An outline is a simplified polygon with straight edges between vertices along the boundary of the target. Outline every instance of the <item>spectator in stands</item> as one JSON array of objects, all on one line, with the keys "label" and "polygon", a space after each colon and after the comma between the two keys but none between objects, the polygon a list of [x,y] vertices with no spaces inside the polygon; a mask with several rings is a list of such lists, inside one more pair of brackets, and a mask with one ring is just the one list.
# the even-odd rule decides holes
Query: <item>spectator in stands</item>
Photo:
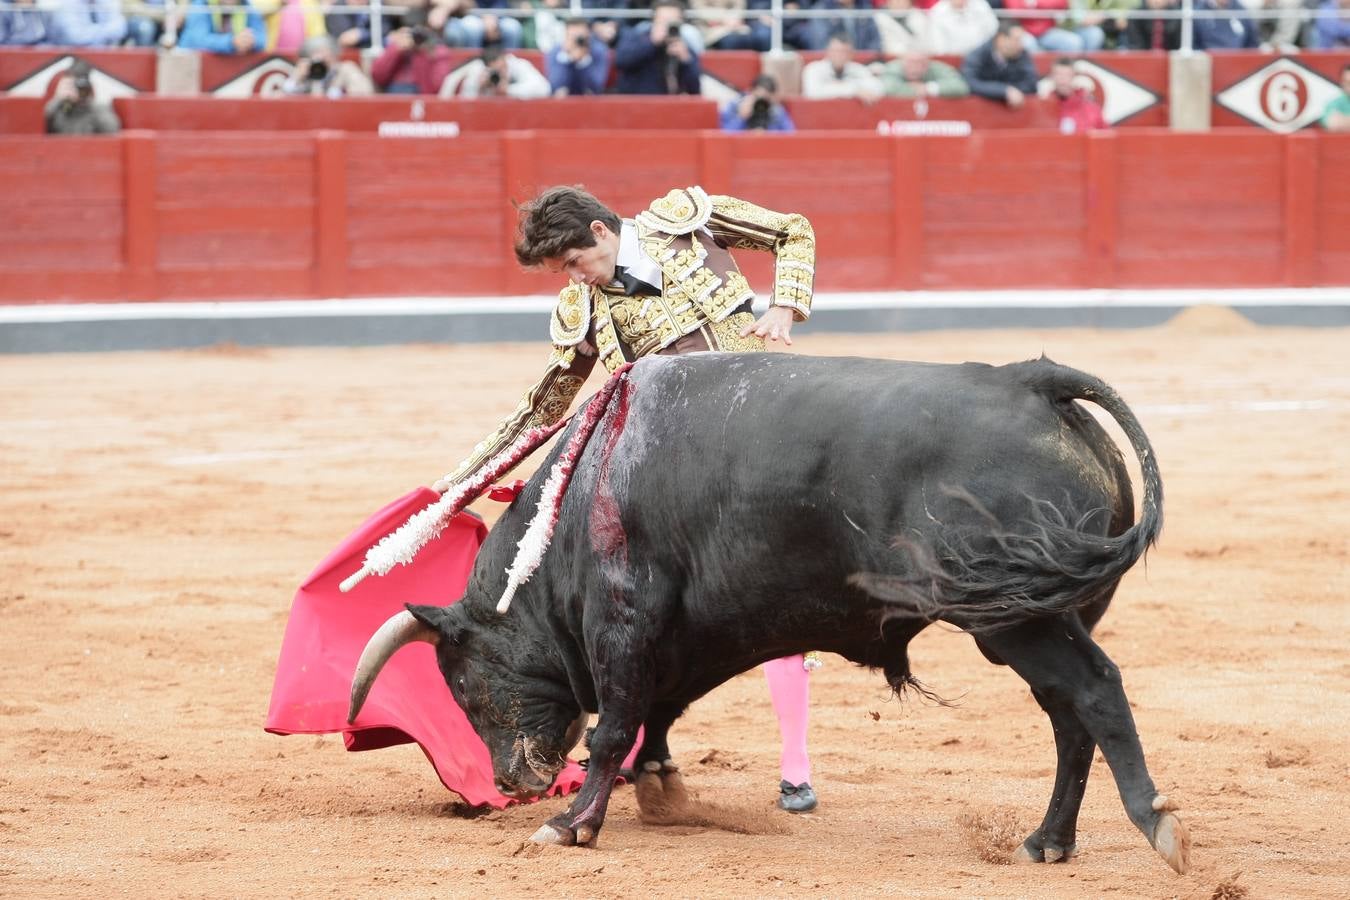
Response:
[{"label": "spectator in stands", "polygon": [[1126,49],[1125,36],[1129,26],[1128,12],[1138,9],[1140,5],[1139,0],[1082,0],[1077,5],[1079,11],[1076,24],[1080,27],[1089,26],[1097,26],[1102,30],[1104,37],[1103,49]]},{"label": "spectator in stands", "polygon": [[505,51],[496,45],[487,45],[480,57],[470,61],[451,73],[444,81],[439,94],[442,99],[458,98],[471,99],[483,97],[506,97],[525,100],[549,97],[550,89],[548,79],[531,63]]},{"label": "spectator in stands", "polygon": [[[341,49],[362,49],[371,47],[372,34],[371,14],[367,11],[356,10],[348,12],[328,12],[325,16],[327,34],[334,37]],[[368,6],[367,0],[342,0],[340,5],[345,7]],[[392,29],[390,16],[382,16],[382,34],[387,35]]]},{"label": "spectator in stands", "polygon": [[48,9],[46,26],[48,43],[64,46],[98,47],[119,45],[126,36],[128,26],[121,10],[120,0],[60,0]]},{"label": "spectator in stands", "polygon": [[569,15],[569,5],[567,0],[521,0],[524,7],[533,9],[533,16],[522,20],[522,46],[537,48],[547,57],[552,51],[562,46],[564,38],[565,24]]},{"label": "spectator in stands", "polygon": [[747,16],[747,0],[696,0],[691,5],[691,10],[703,13],[696,23],[702,34],[706,48],[721,50],[748,50],[760,52],[768,51],[771,44],[771,19],[758,16]]},{"label": "spectator in stands", "polygon": [[879,74],[887,95],[908,98],[933,97],[961,97],[969,95],[970,89],[965,80],[955,68],[942,62],[930,59],[925,53],[912,51],[901,58],[888,63]]},{"label": "spectator in stands", "polygon": [[566,22],[564,36],[560,45],[545,56],[546,68],[552,95],[557,97],[589,95],[603,93],[608,82],[611,64],[611,51],[604,41],[593,33],[589,20],[582,18],[573,18]]},{"label": "spectator in stands", "polygon": [[[1033,52],[1042,51],[1076,54],[1098,50],[1104,45],[1105,35],[1099,24],[1078,23],[1068,18],[1069,0],[1003,0],[1003,8],[1007,10],[1032,11],[1045,11],[1048,15],[1016,19],[1029,37],[1027,49]],[[1100,20],[1100,16],[1093,15],[1093,20]]]},{"label": "spectator in stands", "polygon": [[614,57],[614,65],[618,71],[617,92],[623,94],[647,94],[651,95],[696,94],[701,92],[701,68],[699,54],[691,44],[701,42],[696,29],[684,22],[683,5],[679,0],[656,0],[651,22],[643,22],[620,33]]},{"label": "spectator in stands", "polygon": [[1350,62],[1342,67],[1340,78],[1341,94],[1331,100],[1326,108],[1320,121],[1321,126],[1328,131],[1350,133]]},{"label": "spectator in stands", "polygon": [[315,95],[336,99],[345,96],[366,96],[374,93],[373,84],[359,66],[352,62],[341,60],[336,40],[326,35],[306,39],[295,67],[289,78],[283,83],[282,92],[288,95]]},{"label": "spectator in stands", "polygon": [[182,49],[199,50],[221,54],[243,54],[262,50],[266,44],[266,33],[261,16],[251,8],[226,12],[219,7],[248,5],[230,0],[191,0],[182,31],[178,37],[177,46]]},{"label": "spectator in stands", "polygon": [[1297,53],[1300,36],[1306,15],[1304,0],[1239,0],[1240,7],[1247,12],[1275,12],[1274,18],[1254,19],[1260,41],[1259,48],[1262,52]]},{"label": "spectator in stands", "polygon": [[[863,17],[855,15],[842,16],[824,20],[829,37],[842,34],[847,38],[855,51],[869,53],[881,53],[881,37],[874,14]],[[823,8],[834,9],[851,13],[861,8],[856,0],[823,0]],[[871,8],[871,0],[861,0],[867,9]]]},{"label": "spectator in stands", "polygon": [[[1181,19],[1156,17],[1131,18],[1128,25],[1125,42],[1128,49],[1135,50],[1179,50],[1181,41]],[[1145,0],[1145,10],[1155,12],[1175,12],[1179,7],[1178,0]]]},{"label": "spectator in stands", "polygon": [[795,125],[789,113],[779,100],[776,78],[767,74],[761,74],[753,82],[750,90],[738,98],[728,101],[722,110],[720,120],[722,130],[732,132],[751,130],[786,132],[795,132]]},{"label": "spectator in stands", "polygon": [[372,80],[382,92],[396,94],[437,94],[451,68],[451,58],[449,50],[440,44],[436,32],[423,24],[412,28],[402,27],[390,33],[384,50],[371,66]]},{"label": "spectator in stands", "polygon": [[876,11],[874,21],[880,36],[882,52],[888,57],[902,57],[910,52],[926,53],[930,50],[929,19],[924,13],[914,7],[913,0],[887,0],[885,9]]},{"label": "spectator in stands", "polygon": [[448,44],[458,47],[481,48],[489,44],[497,44],[510,50],[522,47],[523,27],[517,18],[492,12],[510,7],[506,0],[432,0],[427,16],[427,25],[442,32]]},{"label": "spectator in stands", "polygon": [[993,38],[998,28],[999,22],[987,0],[940,0],[928,11],[928,49],[931,53],[964,57]]},{"label": "spectator in stands", "polygon": [[122,10],[127,23],[127,43],[142,47],[152,47],[157,45],[164,30],[167,12],[165,0],[122,0]]},{"label": "spectator in stands", "polygon": [[306,39],[328,35],[325,13],[317,0],[249,0],[263,17],[266,34],[266,51],[286,54],[297,54]]},{"label": "spectator in stands", "polygon": [[1316,49],[1329,50],[1350,48],[1350,0],[1324,0],[1317,12],[1312,32],[1311,46]]},{"label": "spectator in stands", "polygon": [[809,99],[825,99],[856,98],[871,104],[885,93],[882,83],[867,67],[853,60],[853,46],[843,34],[832,36],[826,47],[824,57],[806,65],[802,70],[802,95]]},{"label": "spectator in stands", "polygon": [[37,6],[35,0],[15,0],[14,6],[18,8],[0,10],[0,46],[31,46],[48,43],[46,14]]},{"label": "spectator in stands", "polygon": [[1198,0],[1194,7],[1198,10],[1228,11],[1229,15],[1216,18],[1198,18],[1194,21],[1193,32],[1195,50],[1220,50],[1257,49],[1260,44],[1259,32],[1251,18],[1235,4],[1235,0]]},{"label": "spectator in stands", "polygon": [[1037,90],[1038,76],[1026,47],[1024,30],[1016,21],[1002,21],[993,39],[970,53],[963,61],[961,70],[973,94],[987,98],[1004,102],[1011,108],[1020,108],[1028,95],[1034,95]]},{"label": "spectator in stands", "polygon": [[44,109],[47,134],[73,135],[112,134],[120,130],[121,123],[109,103],[95,99],[89,68],[85,63],[76,63],[64,74],[58,78],[54,95]]},{"label": "spectator in stands", "polygon": [[1108,127],[1103,115],[1101,106],[1095,98],[1095,89],[1090,78],[1076,73],[1074,60],[1067,58],[1060,58],[1053,63],[1045,95],[1058,102],[1058,120],[1061,133],[1070,134],[1091,130],[1104,129]]},{"label": "spectator in stands", "polygon": [[[823,18],[808,18],[790,15],[791,11],[805,10],[828,9],[828,0],[784,0],[783,42],[786,46],[799,50],[823,50],[828,41],[829,31]],[[767,10],[771,8],[771,0],[747,0],[750,9]]]}]

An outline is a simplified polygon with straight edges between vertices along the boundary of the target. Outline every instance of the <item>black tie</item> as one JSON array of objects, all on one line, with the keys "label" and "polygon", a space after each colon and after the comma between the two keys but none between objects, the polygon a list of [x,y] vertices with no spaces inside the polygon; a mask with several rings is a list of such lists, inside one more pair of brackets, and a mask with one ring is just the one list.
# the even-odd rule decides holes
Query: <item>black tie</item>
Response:
[{"label": "black tie", "polygon": [[624,266],[616,267],[615,280],[623,285],[624,292],[627,296],[658,295],[659,291],[652,286],[630,274]]}]

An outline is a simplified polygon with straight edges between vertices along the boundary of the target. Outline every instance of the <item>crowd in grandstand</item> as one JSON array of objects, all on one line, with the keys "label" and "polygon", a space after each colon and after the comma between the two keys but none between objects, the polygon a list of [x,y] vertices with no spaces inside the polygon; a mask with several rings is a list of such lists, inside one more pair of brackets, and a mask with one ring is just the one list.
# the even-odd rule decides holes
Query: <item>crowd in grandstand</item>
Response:
[{"label": "crowd in grandstand", "polygon": [[[991,39],[1000,19],[1020,21],[1028,50],[1071,54],[1104,49],[1177,49],[1181,39],[1180,19],[1166,15],[1180,8],[1180,0],[784,0],[783,43],[789,50],[822,51],[833,37],[842,35],[858,52],[900,57],[909,52],[963,56]],[[317,0],[4,0],[0,5],[0,44],[82,46],[167,45],[218,53],[298,52],[307,39],[328,35],[344,50],[372,47],[371,16],[364,0],[324,3]],[[440,44],[453,47],[566,50],[570,8],[566,0],[400,0],[399,13],[382,15],[382,33],[422,28]],[[1198,50],[1256,48],[1281,50],[1350,48],[1350,0],[1195,0],[1194,45]],[[767,51],[772,39],[771,0],[692,0],[672,32],[687,56],[695,58],[706,49]],[[650,55],[641,39],[666,33],[654,15],[664,0],[587,0],[581,5],[588,11],[614,10],[613,15],[593,14],[591,37],[614,53],[616,65],[634,55]],[[653,16],[618,15],[629,11],[649,11]]]},{"label": "crowd in grandstand", "polygon": [[[703,55],[710,50],[767,51],[773,38],[767,0],[583,0],[590,17],[576,16],[567,0],[405,0],[374,22],[366,0],[180,0],[0,0],[0,44],[72,46],[156,45],[221,54],[265,52],[296,56],[297,65],[280,90],[285,94],[339,97],[384,92],[466,98],[497,96],[525,99],[607,93],[664,95],[701,93]],[[789,49],[820,52],[801,69],[801,95],[809,99],[855,98],[867,104],[885,95],[925,99],[973,94],[1017,108],[1031,96],[1058,97],[1064,131],[1106,127],[1090,82],[1076,78],[1069,58],[1056,65],[1049,80],[1038,77],[1031,53],[1076,54],[1111,49],[1176,50],[1183,40],[1177,0],[878,0],[783,0],[782,40]],[[1350,0],[1195,0],[1195,8],[1210,13],[1192,22],[1195,49],[1350,49]],[[61,82],[48,110],[48,130],[75,133],[115,130],[116,116],[93,101],[87,77],[72,72]],[[721,110],[724,129],[793,130],[775,78],[765,75]],[[542,52],[543,70],[513,52],[523,48]],[[472,48],[476,56],[466,63],[451,48]],[[960,70],[933,56],[960,57]],[[1253,19],[1248,8],[1264,8],[1269,14]],[[1325,125],[1340,131],[1342,119],[1333,116]],[[367,69],[352,61],[364,51]]]}]

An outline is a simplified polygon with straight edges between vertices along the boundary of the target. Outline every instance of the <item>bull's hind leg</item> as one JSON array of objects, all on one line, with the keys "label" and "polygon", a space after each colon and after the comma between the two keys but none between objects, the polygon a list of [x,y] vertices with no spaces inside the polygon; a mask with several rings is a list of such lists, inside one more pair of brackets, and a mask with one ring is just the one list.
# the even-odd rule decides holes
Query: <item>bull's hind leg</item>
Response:
[{"label": "bull's hind leg", "polygon": [[642,819],[650,823],[659,824],[671,818],[688,807],[688,796],[678,767],[671,757],[668,742],[668,732],[673,723],[684,712],[683,707],[672,704],[655,704],[644,723],[644,740],[633,765],[637,772],[636,795]]},{"label": "bull's hind leg", "polygon": [[1077,856],[1076,825],[1096,744],[1070,707],[1052,702],[1041,692],[1033,690],[1033,695],[1051,720],[1058,757],[1055,783],[1050,803],[1040,828],[1025,840],[1017,855],[1020,860],[1039,862],[1056,862]]},{"label": "bull's hind leg", "polygon": [[[1189,866],[1189,836],[1182,822],[1173,814],[1166,798],[1158,793],[1149,774],[1117,667],[1091,638],[1077,617],[1071,615],[1025,623],[996,633],[980,636],[981,645],[1024,677],[1051,718],[1060,752],[1060,771],[1046,820],[1060,837],[1076,828],[1077,802],[1066,802],[1082,796],[1076,766],[1081,766],[1086,777],[1082,754],[1091,755],[1090,745],[1069,721],[1070,713],[1086,733],[1086,739],[1100,746],[1113,774],[1128,816],[1175,871],[1185,873]],[[1066,772],[1065,755],[1071,765]]]}]

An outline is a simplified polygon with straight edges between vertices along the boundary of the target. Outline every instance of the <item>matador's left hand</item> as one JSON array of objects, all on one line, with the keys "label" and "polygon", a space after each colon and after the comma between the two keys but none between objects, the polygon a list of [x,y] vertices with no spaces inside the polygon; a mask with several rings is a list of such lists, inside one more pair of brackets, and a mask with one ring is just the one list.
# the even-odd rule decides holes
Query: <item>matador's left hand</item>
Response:
[{"label": "matador's left hand", "polygon": [[792,345],[790,331],[794,321],[794,311],[787,307],[776,306],[770,308],[759,320],[752,325],[745,326],[741,332],[742,338],[754,334],[772,341],[781,339],[788,346]]}]

